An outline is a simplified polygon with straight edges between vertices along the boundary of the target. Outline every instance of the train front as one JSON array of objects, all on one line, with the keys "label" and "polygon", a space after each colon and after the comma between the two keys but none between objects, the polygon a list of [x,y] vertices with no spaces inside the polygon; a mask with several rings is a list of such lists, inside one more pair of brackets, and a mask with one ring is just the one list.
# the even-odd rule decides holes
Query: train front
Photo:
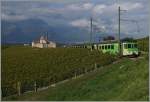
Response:
[{"label": "train front", "polygon": [[133,42],[125,42],[122,44],[123,46],[122,45],[123,49],[122,47],[123,52],[123,56],[138,56],[139,54],[139,49],[138,51],[137,43]]}]

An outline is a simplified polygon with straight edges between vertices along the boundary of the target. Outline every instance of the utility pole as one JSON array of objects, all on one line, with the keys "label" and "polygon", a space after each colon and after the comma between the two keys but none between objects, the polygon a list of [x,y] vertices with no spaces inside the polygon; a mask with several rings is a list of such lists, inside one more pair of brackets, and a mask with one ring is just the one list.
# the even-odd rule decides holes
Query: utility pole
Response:
[{"label": "utility pole", "polygon": [[118,8],[118,42],[119,46],[118,47],[120,57],[122,54],[121,47],[120,34],[121,33],[120,30],[120,26],[121,16],[120,18],[121,14],[121,11],[127,11],[125,10],[121,10],[120,5]]},{"label": "utility pole", "polygon": [[93,30],[92,24],[93,26],[92,21],[93,21],[91,16],[90,23],[90,40],[91,52],[92,50],[92,35],[93,31],[92,28]]},{"label": "utility pole", "polygon": [[119,47],[118,45],[119,55],[121,55],[121,51],[120,40],[120,10],[121,12],[120,7],[119,5],[118,10],[118,43]]}]

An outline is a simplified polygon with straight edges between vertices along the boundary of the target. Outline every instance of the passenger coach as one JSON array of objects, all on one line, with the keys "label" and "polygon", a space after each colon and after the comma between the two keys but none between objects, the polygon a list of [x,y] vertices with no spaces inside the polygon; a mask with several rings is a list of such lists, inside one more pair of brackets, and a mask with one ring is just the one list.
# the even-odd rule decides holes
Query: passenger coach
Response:
[{"label": "passenger coach", "polygon": [[[134,42],[122,42],[120,46],[121,46],[121,52],[123,56],[135,55],[139,55],[139,51],[137,47],[137,44]],[[108,52],[109,53],[114,54],[118,54],[119,52],[119,44],[116,42],[112,43],[106,43],[94,44],[94,48],[97,48],[95,49],[100,50],[104,53]]]},{"label": "passenger coach", "polygon": [[[119,52],[119,46],[118,42],[101,42],[103,43],[88,44],[84,44],[74,45],[70,47],[77,48],[87,48],[91,49],[90,48],[102,51],[104,53],[108,52],[108,53],[117,55]],[[128,56],[132,55],[137,56],[139,55],[139,51],[137,45],[137,43],[135,42],[121,42],[121,46],[120,44],[121,48],[121,52],[123,56]]]}]

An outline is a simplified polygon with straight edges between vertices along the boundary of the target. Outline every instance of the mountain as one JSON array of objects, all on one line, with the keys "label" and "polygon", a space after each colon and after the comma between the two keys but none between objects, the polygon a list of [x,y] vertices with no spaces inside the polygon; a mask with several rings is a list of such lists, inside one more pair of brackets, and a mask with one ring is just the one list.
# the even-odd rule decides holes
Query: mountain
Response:
[{"label": "mountain", "polygon": [[[90,40],[90,34],[88,30],[87,29],[77,28],[79,27],[74,27],[68,24],[67,23],[62,25],[62,24],[53,25],[54,22],[53,21],[51,25],[50,22],[45,22],[44,20],[40,19],[35,19],[31,18],[33,19],[28,19],[20,21],[14,21],[16,22],[10,21],[12,22],[8,21],[2,20],[1,27],[1,38],[2,43],[30,43],[34,40],[39,38],[40,36],[44,34],[45,36],[48,32],[49,40],[54,41],[60,43],[73,43],[78,42],[82,43],[85,42],[89,42]],[[93,33],[92,41],[97,42],[105,37],[109,35],[118,38],[117,36],[118,36],[117,32],[111,33],[105,33],[99,32],[101,33]],[[121,38],[129,37],[133,37],[131,33],[131,35],[129,35],[122,33],[121,36]]]},{"label": "mountain", "polygon": [[77,42],[87,40],[89,39],[89,35],[88,35],[87,31],[79,28],[73,27],[69,25],[64,25],[52,26],[48,25],[48,23],[40,19],[26,19],[28,20],[24,20],[15,22],[11,22],[2,20],[2,26],[1,30],[2,38],[2,43],[28,43],[35,39],[39,38],[42,35],[48,33],[49,37],[49,41],[50,40],[58,42]]},{"label": "mountain", "polygon": [[10,43],[14,43],[29,42],[33,40],[36,36],[38,36],[44,32],[47,31],[48,27],[48,25],[44,22],[42,20],[36,19],[29,19],[27,20],[15,22],[2,21],[2,42]]}]

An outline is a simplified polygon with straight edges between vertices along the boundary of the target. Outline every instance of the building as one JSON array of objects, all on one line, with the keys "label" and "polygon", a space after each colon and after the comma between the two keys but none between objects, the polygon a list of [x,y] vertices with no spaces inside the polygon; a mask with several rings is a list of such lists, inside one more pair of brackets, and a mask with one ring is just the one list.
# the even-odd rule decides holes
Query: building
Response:
[{"label": "building", "polygon": [[24,46],[29,46],[31,44],[24,44]]},{"label": "building", "polygon": [[41,36],[40,39],[32,42],[32,47],[45,48],[56,48],[56,43],[51,41],[48,41],[47,37]]}]

